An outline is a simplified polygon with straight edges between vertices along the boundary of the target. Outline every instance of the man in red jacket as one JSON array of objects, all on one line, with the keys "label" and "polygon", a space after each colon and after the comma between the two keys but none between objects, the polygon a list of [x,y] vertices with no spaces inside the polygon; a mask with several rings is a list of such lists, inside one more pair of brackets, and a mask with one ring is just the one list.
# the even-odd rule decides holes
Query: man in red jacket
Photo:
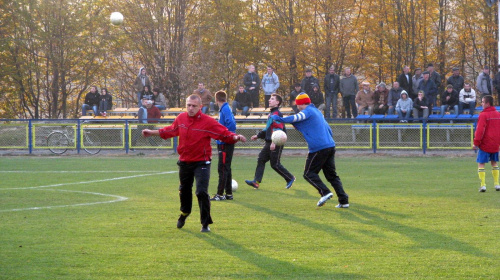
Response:
[{"label": "man in red jacket", "polygon": [[485,173],[485,165],[487,162],[491,162],[493,178],[496,191],[500,191],[499,176],[499,169],[498,164],[500,141],[500,114],[493,105],[493,98],[491,95],[487,95],[482,98],[483,110],[479,116],[474,138],[474,149],[478,149],[477,159],[478,167],[478,173],[481,183],[480,192],[486,192]]},{"label": "man in red jacket", "polygon": [[174,121],[171,125],[158,130],[152,130],[146,129],[142,131],[143,137],[149,137],[155,135],[165,139],[177,136],[179,137],[179,143],[177,150],[179,157],[178,163],[180,183],[179,189],[181,208],[180,206],[181,214],[177,223],[177,228],[182,228],[192,209],[192,192],[193,182],[196,177],[196,194],[200,210],[200,214],[202,227],[201,232],[210,232],[209,224],[213,223],[210,213],[210,199],[208,189],[210,176],[211,150],[211,138],[222,141],[229,144],[233,144],[239,141],[246,142],[246,138],[242,135],[236,134],[230,131],[211,117],[201,113],[201,108],[202,104],[201,99],[198,95],[192,95],[187,98],[186,102],[187,112],[181,113]]}]

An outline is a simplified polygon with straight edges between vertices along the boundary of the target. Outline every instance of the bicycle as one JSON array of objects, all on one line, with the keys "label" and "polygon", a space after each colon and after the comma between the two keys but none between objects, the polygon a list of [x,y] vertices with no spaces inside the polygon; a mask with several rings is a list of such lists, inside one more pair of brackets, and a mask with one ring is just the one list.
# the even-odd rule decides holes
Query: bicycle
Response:
[{"label": "bicycle", "polygon": [[[50,133],[47,137],[47,146],[52,153],[57,154],[62,154],[66,152],[70,147],[75,145],[68,135],[67,131],[56,130]],[[102,147],[100,137],[96,134],[88,130],[82,129],[82,146],[85,151],[89,154],[94,155],[100,152]]]}]

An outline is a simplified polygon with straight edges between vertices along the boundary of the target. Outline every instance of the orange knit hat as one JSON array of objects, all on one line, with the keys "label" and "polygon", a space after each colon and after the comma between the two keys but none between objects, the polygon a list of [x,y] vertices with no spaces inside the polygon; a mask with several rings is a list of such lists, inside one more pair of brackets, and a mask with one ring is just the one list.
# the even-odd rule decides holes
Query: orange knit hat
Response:
[{"label": "orange knit hat", "polygon": [[302,93],[298,95],[295,100],[296,105],[300,105],[309,104],[311,103],[311,101],[309,97],[306,93]]}]

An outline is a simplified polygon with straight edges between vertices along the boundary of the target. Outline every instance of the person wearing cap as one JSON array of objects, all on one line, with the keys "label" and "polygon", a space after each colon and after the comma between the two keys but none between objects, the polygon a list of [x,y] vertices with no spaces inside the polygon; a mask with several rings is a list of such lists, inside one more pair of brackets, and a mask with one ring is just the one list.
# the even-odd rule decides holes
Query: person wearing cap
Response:
[{"label": "person wearing cap", "polygon": [[435,71],[434,66],[432,63],[429,63],[427,68],[427,72],[428,70],[430,76],[430,80],[433,81],[436,86],[437,92],[440,92],[441,86],[441,75],[437,72]]},{"label": "person wearing cap", "polygon": [[361,115],[365,113],[365,111],[368,111],[368,114],[371,115],[373,114],[373,109],[375,102],[374,96],[374,92],[370,89],[370,83],[366,81],[362,83],[362,85],[363,89],[359,91],[356,95],[356,99],[355,100],[358,105],[358,115]]},{"label": "person wearing cap", "polygon": [[316,106],[316,108],[322,112],[323,112],[325,107],[323,94],[320,90],[320,88],[318,84],[314,84],[316,85],[313,85],[313,90],[309,95],[310,98],[312,103]]},{"label": "person wearing cap", "polygon": [[388,104],[388,115],[393,115],[395,112],[395,107],[397,103],[397,102],[400,98],[401,93],[403,89],[399,86],[399,82],[395,81],[397,82],[394,82],[392,87],[389,91],[387,106]]},{"label": "person wearing cap", "polygon": [[424,79],[420,82],[418,89],[418,91],[423,91],[425,96],[428,101],[428,106],[432,107],[431,108],[435,105],[436,97],[438,93],[438,89],[436,85],[430,78],[430,72],[424,70],[423,75]]},{"label": "person wearing cap", "polygon": [[312,70],[308,68],[305,72],[305,76],[302,81],[301,83],[301,87],[302,91],[308,94],[310,94],[312,93],[314,84],[319,85],[319,80],[315,77],[312,74]]},{"label": "person wearing cap", "polygon": [[332,131],[322,114],[314,105],[307,94],[300,94],[296,99],[296,103],[300,111],[299,113],[284,118],[277,115],[272,116],[273,120],[285,123],[290,123],[300,132],[301,132],[307,143],[309,152],[305,164],[303,177],[307,181],[318,191],[321,197],[317,204],[318,208],[322,206],[333,197],[332,191],[324,184],[318,173],[322,170],[326,179],[332,186],[338,198],[338,203],[337,208],[349,208],[349,198],[343,187],[341,180],[336,171],[335,162],[335,144]]},{"label": "person wearing cap", "polygon": [[441,100],[440,113],[442,117],[448,110],[449,113],[450,109],[454,109],[454,114],[458,114],[459,110],[459,105],[458,107],[459,99],[459,95],[457,91],[453,88],[453,85],[449,84],[448,84],[446,89],[441,95]]},{"label": "person wearing cap", "polygon": [[386,84],[382,81],[378,86],[377,84],[377,89],[374,93],[374,97],[375,103],[373,112],[376,114],[385,115],[388,109],[387,103],[388,101],[388,97],[389,91],[387,88]]},{"label": "person wearing cap", "polygon": [[414,74],[412,78],[412,91],[409,96],[412,100],[417,97],[418,89],[418,87],[420,83],[423,79],[422,71],[421,68],[416,68],[414,72]]},{"label": "person wearing cap", "polygon": [[412,95],[413,87],[413,82],[412,77],[410,73],[410,69],[409,66],[405,65],[404,67],[403,65],[403,73],[398,76],[397,80],[399,83],[401,88],[407,92],[410,97]]},{"label": "person wearing cap", "polygon": [[[359,90],[359,84],[357,79],[351,72],[351,68],[345,68],[345,76],[340,81],[340,91],[342,96],[345,113],[345,118],[351,118],[352,116],[357,117],[357,109],[355,99],[356,94]],[[352,109],[352,115],[350,114]]]},{"label": "person wearing cap", "polygon": [[298,113],[299,111],[295,103],[295,98],[302,92],[300,83],[295,83],[294,88],[294,90],[290,93],[289,98],[289,104],[292,109],[295,113]]},{"label": "person wearing cap", "polygon": [[492,95],[493,93],[493,85],[492,80],[490,77],[490,71],[488,66],[484,66],[482,72],[478,75],[476,83],[476,88],[478,92],[481,96],[482,97],[486,95]]},{"label": "person wearing cap", "polygon": [[[329,69],[327,74],[326,74],[324,79],[325,101],[326,105],[325,110],[325,118],[337,118],[338,109],[337,106],[337,101],[338,95],[340,88],[340,77],[335,72],[335,67],[333,64]],[[330,115],[330,106],[332,109],[332,115]]]},{"label": "person wearing cap", "polygon": [[493,81],[493,85],[497,93],[497,99],[500,106],[500,65],[498,65],[498,71],[495,75]]},{"label": "person wearing cap", "polygon": [[460,74],[460,69],[457,67],[453,67],[452,71],[453,73],[447,80],[447,85],[452,85],[454,90],[458,93],[457,94],[463,89],[464,85],[464,79]]},{"label": "person wearing cap", "polygon": [[425,95],[425,91],[421,90],[417,93],[417,99],[416,97],[413,101],[413,118],[415,119],[420,118],[427,119],[429,114],[429,104],[428,100]]},{"label": "person wearing cap", "polygon": [[245,84],[245,90],[250,96],[251,101],[253,108],[255,108],[259,107],[259,90],[261,81],[257,73],[255,73],[255,67],[254,65],[250,65],[249,67],[248,65],[248,72],[244,75],[243,82],[244,86]]},{"label": "person wearing cap", "polygon": [[472,88],[470,83],[464,83],[464,88],[460,91],[459,96],[459,114],[463,114],[464,109],[469,109],[469,112],[471,116],[475,114],[474,113],[476,105],[476,100],[477,96],[475,90],[473,89]]},{"label": "person wearing cap", "polygon": [[400,122],[405,123],[407,123],[413,108],[413,101],[408,97],[408,93],[404,90],[401,93],[401,97],[398,101],[396,105],[396,111],[400,120]]}]

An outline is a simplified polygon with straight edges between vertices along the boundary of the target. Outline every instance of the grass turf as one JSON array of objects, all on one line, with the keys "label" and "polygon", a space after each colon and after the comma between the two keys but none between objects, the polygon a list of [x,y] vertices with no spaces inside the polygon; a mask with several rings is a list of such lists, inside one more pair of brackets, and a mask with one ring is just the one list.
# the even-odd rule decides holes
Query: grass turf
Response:
[{"label": "grass turf", "polygon": [[[284,157],[281,162],[298,178],[291,189],[285,190],[286,182],[268,166],[259,191],[247,186],[243,180],[253,178],[256,157],[235,156],[233,163],[233,178],[240,182],[234,201],[212,202],[212,233],[200,233],[199,212],[196,201],[184,228],[180,230],[175,227],[179,213],[178,178],[175,156],[156,158],[136,157],[0,157],[1,174],[0,191],[0,279],[324,279],[499,279],[500,193],[493,190],[490,168],[487,168],[488,191],[480,194],[474,158],[416,157],[336,157],[337,168],[350,199],[351,209],[335,209],[336,197],[320,208],[315,207],[320,195],[302,177],[304,157]],[[216,192],[217,173],[215,160],[211,172],[210,195]]]}]

